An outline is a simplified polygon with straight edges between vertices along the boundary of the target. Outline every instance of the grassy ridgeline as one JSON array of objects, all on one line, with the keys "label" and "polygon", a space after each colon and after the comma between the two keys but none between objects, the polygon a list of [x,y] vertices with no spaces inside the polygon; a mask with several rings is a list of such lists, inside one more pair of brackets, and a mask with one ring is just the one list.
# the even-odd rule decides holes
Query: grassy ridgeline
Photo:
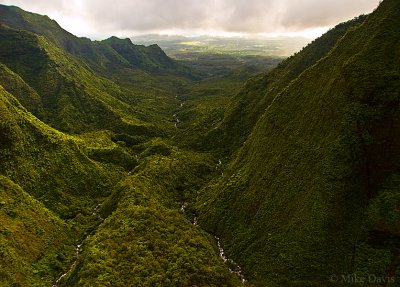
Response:
[{"label": "grassy ridgeline", "polygon": [[[29,111],[53,127],[65,132],[74,133],[81,133],[101,129],[107,129],[119,132],[152,136],[163,133],[150,125],[134,116],[140,114],[133,105],[136,99],[136,93],[122,88],[111,81],[97,75],[82,63],[43,37],[26,31],[16,30],[1,26],[0,31],[0,37],[2,41],[2,46],[0,52],[0,60],[36,92],[36,102],[30,101],[21,101]],[[4,87],[10,88],[10,80],[2,77]]]}]

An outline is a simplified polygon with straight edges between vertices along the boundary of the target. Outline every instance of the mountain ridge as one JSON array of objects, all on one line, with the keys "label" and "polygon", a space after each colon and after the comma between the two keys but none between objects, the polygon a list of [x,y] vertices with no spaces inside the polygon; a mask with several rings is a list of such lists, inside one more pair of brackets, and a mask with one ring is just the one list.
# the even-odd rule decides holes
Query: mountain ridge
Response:
[{"label": "mountain ridge", "polygon": [[[364,277],[374,273],[387,278],[396,267],[396,250],[397,226],[383,210],[391,210],[398,203],[396,186],[397,178],[398,135],[393,127],[398,125],[398,52],[399,2],[386,0],[359,26],[347,32],[325,57],[309,68],[282,90],[264,112],[222,178],[206,188],[199,204],[201,223],[222,238],[228,252],[246,270],[251,270],[247,275],[257,286],[271,285],[308,286],[335,286],[336,282],[329,282],[331,274],[359,274]],[[386,229],[380,224],[391,221]],[[276,277],[272,274],[287,274]]]},{"label": "mountain ridge", "polygon": [[[2,223],[0,238],[2,257],[1,285],[48,285],[89,284],[93,281],[104,282],[103,274],[87,277],[92,272],[94,264],[91,253],[97,249],[98,242],[90,239],[107,237],[103,230],[113,232],[116,245],[144,251],[137,257],[135,273],[129,268],[120,269],[142,282],[183,282],[187,285],[202,284],[233,286],[240,284],[237,278],[233,276],[215,251],[212,237],[193,225],[179,210],[180,203],[213,172],[208,155],[190,154],[197,161],[190,163],[189,152],[173,146],[170,134],[178,132],[171,121],[171,109],[178,109],[181,100],[175,97],[176,83],[182,85],[192,81],[158,46],[142,47],[142,60],[150,62],[145,71],[134,65],[137,48],[129,41],[112,38],[106,43],[94,43],[71,36],[45,17],[27,13],[15,8],[8,20],[13,21],[15,12],[34,20],[5,25],[4,7],[0,6],[0,135],[0,192],[6,195],[0,203],[0,219]],[[145,241],[156,240],[155,236],[162,238],[161,244],[142,244],[142,241],[128,241],[131,237],[124,224],[140,226],[141,222],[125,216],[125,212],[139,214],[147,227],[154,225],[156,230],[141,229],[138,235]],[[94,59],[105,59],[115,69],[110,71],[102,66],[91,65]],[[171,75],[159,69],[164,64],[173,66],[174,71]],[[112,278],[122,278],[121,287],[131,279],[119,276],[116,268]],[[84,61],[73,53],[89,52],[89,58]],[[176,170],[185,161],[184,165],[198,171],[196,175],[182,168]],[[37,208],[37,220],[30,219],[31,208]],[[161,168],[160,161],[168,163],[174,170]],[[161,258],[163,263],[155,267],[152,258]],[[176,232],[185,237],[177,244]],[[142,278],[136,271],[146,266]],[[159,218],[168,218],[168,224],[159,223]],[[136,175],[148,164],[146,174]],[[19,193],[23,202],[19,205],[15,203]],[[109,51],[116,61],[109,61],[107,55]],[[90,46],[88,50],[81,45],[83,40]],[[115,262],[112,255],[104,263]],[[113,222],[116,226],[109,226],[105,222]],[[37,244],[26,244],[30,239]],[[198,272],[191,275],[194,267]],[[149,271],[153,277],[146,278]],[[92,54],[91,46],[97,49]],[[187,238],[186,231],[193,236]],[[114,70],[119,74],[111,75]]]},{"label": "mountain ridge", "polygon": [[[44,36],[67,52],[80,58],[84,61],[89,63],[92,67],[96,67],[96,61],[102,63],[104,60],[113,61],[103,53],[102,50],[109,40],[116,40],[117,38],[113,36],[106,40],[100,41],[92,41],[87,38],[79,38],[65,30],[55,21],[50,19],[49,17],[27,12],[15,6],[10,6],[0,5],[0,23],[7,26],[17,28],[35,33]],[[129,47],[132,53],[139,61],[134,62],[132,68],[140,68],[145,70],[153,68],[145,63],[153,63],[154,68],[160,67],[160,69],[168,68],[174,61],[166,61],[167,56],[164,57],[164,63],[169,65],[163,65],[151,59],[153,47],[148,47],[136,45],[129,41]],[[174,64],[174,69],[178,68],[178,64]],[[119,54],[115,49],[112,54]]]},{"label": "mountain ridge", "polygon": [[[241,146],[252,130],[259,118],[263,113],[266,108],[270,105],[281,90],[308,68],[314,65],[326,55],[346,33],[350,29],[362,23],[365,19],[365,14],[344,23],[339,24],[317,39],[313,41],[299,52],[280,63],[277,68],[265,74],[250,79],[230,102],[223,119],[219,125],[206,136],[205,141],[212,142],[210,139],[215,137],[216,134],[220,135],[217,142],[211,148],[227,149],[228,154]],[[260,87],[256,90],[254,87]]]},{"label": "mountain ridge", "polygon": [[[353,276],[385,278],[383,282],[368,282],[370,286],[391,284],[399,273],[400,217],[398,213],[399,202],[400,118],[399,108],[400,84],[400,1],[384,0],[372,14],[340,24],[271,71],[252,78],[233,96],[246,72],[193,80],[197,75],[170,58],[156,45],[147,47],[135,45],[128,39],[111,38],[101,41],[92,41],[71,35],[45,17],[0,5],[0,212],[1,278],[7,285],[110,286],[298,286],[326,286],[349,285],[341,279]],[[238,267],[247,281],[242,282],[235,272]],[[37,218],[32,218],[33,210],[37,210]]]}]

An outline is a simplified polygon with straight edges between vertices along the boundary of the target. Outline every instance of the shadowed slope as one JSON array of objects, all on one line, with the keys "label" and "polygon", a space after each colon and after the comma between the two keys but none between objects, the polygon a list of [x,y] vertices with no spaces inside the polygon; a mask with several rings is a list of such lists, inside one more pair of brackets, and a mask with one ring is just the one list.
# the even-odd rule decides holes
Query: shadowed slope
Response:
[{"label": "shadowed slope", "polygon": [[267,108],[237,156],[231,164],[225,176],[205,190],[201,205],[202,221],[212,231],[220,235],[226,243],[228,252],[240,263],[249,277],[260,286],[271,284],[295,286],[330,286],[338,283],[329,281],[332,274],[357,274],[367,278],[371,274],[384,277],[394,276],[398,267],[398,216],[395,211],[399,203],[398,175],[400,154],[399,114],[400,68],[400,1],[387,0],[358,27],[350,30],[327,55],[285,87]]},{"label": "shadowed slope", "polygon": [[210,131],[209,135],[204,139],[204,144],[213,148],[217,148],[224,152],[231,152],[240,147],[251,132],[254,126],[267,107],[271,104],[274,99],[290,82],[294,80],[303,72],[316,63],[328,53],[345,34],[349,29],[355,27],[364,21],[365,16],[361,16],[350,21],[338,25],[311,43],[302,50],[279,64],[277,68],[266,74],[250,79],[237,95],[231,99],[222,121],[216,129]]}]

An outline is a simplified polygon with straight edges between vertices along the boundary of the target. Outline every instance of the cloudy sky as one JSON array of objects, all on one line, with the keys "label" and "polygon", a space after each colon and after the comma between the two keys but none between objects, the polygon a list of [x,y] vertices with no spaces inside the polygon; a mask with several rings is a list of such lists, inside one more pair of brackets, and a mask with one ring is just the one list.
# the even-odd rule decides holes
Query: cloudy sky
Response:
[{"label": "cloudy sky", "polygon": [[197,35],[203,34],[218,35],[299,35],[314,37],[318,36],[337,23],[350,19],[361,14],[371,12],[378,4],[380,0],[0,0],[0,4],[15,5],[29,11],[47,15],[58,22],[62,27],[78,36],[87,36],[94,39],[101,39],[113,35],[124,37],[153,33],[170,34]]}]

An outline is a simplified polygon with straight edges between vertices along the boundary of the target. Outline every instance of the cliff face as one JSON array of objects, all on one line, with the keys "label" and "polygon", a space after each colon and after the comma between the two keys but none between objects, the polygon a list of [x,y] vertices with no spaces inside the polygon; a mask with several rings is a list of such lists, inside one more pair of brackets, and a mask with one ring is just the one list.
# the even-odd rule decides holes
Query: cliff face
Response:
[{"label": "cliff face", "polygon": [[367,16],[361,16],[347,22],[339,24],[328,32],[305,47],[299,52],[280,63],[276,68],[267,74],[252,78],[244,86],[230,102],[221,123],[215,129],[211,130],[205,140],[209,146],[223,150],[227,153],[232,152],[239,148],[247,138],[260,117],[281,91],[307,69],[316,64],[321,58],[325,57],[336,44],[346,33],[350,29],[354,28],[363,23]]},{"label": "cliff face", "polygon": [[[332,274],[375,274],[385,277],[394,275],[398,261],[397,255],[399,229],[397,209],[399,205],[398,174],[400,149],[399,142],[400,42],[400,2],[387,0],[360,25],[349,30],[327,54],[279,91],[258,121],[253,130],[221,179],[204,190],[202,202],[199,207],[202,211],[202,221],[212,231],[222,237],[230,254],[240,263],[250,278],[263,287],[268,283],[287,284],[291,286],[318,286],[329,283],[329,279]],[[255,91],[268,92],[256,86]]]}]

